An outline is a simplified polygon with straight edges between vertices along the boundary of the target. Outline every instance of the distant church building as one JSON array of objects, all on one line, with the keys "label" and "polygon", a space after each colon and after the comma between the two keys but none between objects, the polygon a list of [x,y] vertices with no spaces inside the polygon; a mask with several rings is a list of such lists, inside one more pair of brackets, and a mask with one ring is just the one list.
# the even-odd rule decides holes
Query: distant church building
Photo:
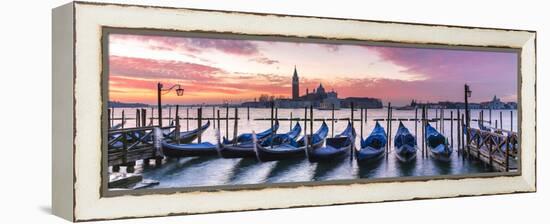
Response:
[{"label": "distant church building", "polygon": [[[321,109],[338,109],[341,107],[350,107],[351,103],[355,103],[355,105],[365,108],[382,108],[382,103],[379,99],[363,97],[348,97],[344,99],[339,99],[337,93],[333,90],[327,92],[321,82],[311,93],[307,87],[305,95],[300,95],[300,91],[299,78],[296,66],[295,65],[292,77],[292,98],[283,98],[271,99],[275,104],[276,107],[285,108],[300,108],[312,106]],[[267,99],[257,101],[242,103],[242,106],[262,108],[269,107],[271,102]]]},{"label": "distant church building", "polygon": [[486,102],[482,102],[481,105],[482,108],[493,109],[506,109],[510,106],[508,106],[498,98],[497,99],[496,94],[491,101]]},{"label": "distant church building", "polygon": [[[333,91],[327,92],[321,83],[319,85],[317,88],[313,89],[313,92],[310,92],[307,88],[305,95],[300,96],[299,85],[299,79],[296,67],[295,66],[292,81],[292,101],[300,101],[304,104],[311,104],[318,107],[321,103],[331,97],[332,101],[330,102],[338,101],[337,97],[337,93]],[[339,107],[339,102],[338,105]]]},{"label": "distant church building", "polygon": [[295,65],[294,72],[292,79],[292,99],[294,100],[298,100],[299,96],[299,78],[297,72],[296,67]]}]

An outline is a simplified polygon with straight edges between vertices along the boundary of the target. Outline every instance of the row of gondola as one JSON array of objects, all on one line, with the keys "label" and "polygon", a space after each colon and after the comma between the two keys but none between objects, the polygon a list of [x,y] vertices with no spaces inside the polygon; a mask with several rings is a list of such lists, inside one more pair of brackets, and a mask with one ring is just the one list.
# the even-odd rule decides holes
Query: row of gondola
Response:
[{"label": "row of gondola", "polygon": [[[171,141],[171,133],[165,133],[167,140],[162,142],[162,151],[166,157],[184,157],[218,155],[224,158],[238,158],[251,157],[263,161],[272,161],[303,157],[312,162],[333,161],[345,158],[354,158],[359,162],[373,162],[383,158],[386,154],[387,135],[383,127],[377,122],[369,136],[364,139],[360,139],[360,147],[356,150],[355,141],[357,135],[350,121],[344,130],[333,137],[327,137],[329,129],[324,121],[317,131],[312,134],[300,136],[302,129],[298,122],[289,132],[276,134],[280,126],[277,120],[272,127],[262,132],[256,134],[252,133],[241,134],[233,139],[220,138],[219,129],[216,133],[217,142],[190,143],[196,138],[192,137],[201,133],[208,128],[209,123],[194,131],[186,132],[194,134],[181,136],[178,144]],[[393,142],[397,158],[403,162],[409,162],[415,160],[418,149],[416,137],[400,122]],[[425,137],[430,154],[433,158],[443,161],[449,161],[452,152],[445,137],[428,123],[425,127]]]}]

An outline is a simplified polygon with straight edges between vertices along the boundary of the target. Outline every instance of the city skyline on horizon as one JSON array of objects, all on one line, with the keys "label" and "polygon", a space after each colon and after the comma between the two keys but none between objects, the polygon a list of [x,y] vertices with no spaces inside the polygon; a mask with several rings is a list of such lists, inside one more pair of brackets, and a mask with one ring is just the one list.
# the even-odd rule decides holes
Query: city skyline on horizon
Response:
[{"label": "city skyline on horizon", "polygon": [[465,83],[469,84],[473,92],[470,102],[481,102],[490,101],[495,95],[505,102],[517,102],[517,68],[518,57],[515,52],[496,52],[465,50],[416,48],[294,42],[197,38],[113,34],[109,35],[109,101],[152,104],[156,103],[156,82],[162,82],[167,88],[174,84],[181,84],[185,91],[184,95],[179,97],[174,93],[163,95],[163,104],[214,104],[226,102],[242,102],[251,101],[263,94],[279,97],[292,98],[292,75],[296,65],[300,81],[299,95],[304,95],[307,89],[313,90],[321,83],[327,91],[333,90],[338,93],[338,98],[355,97],[366,97],[377,98],[396,105],[406,105],[414,99],[418,102],[463,101],[463,89]]}]

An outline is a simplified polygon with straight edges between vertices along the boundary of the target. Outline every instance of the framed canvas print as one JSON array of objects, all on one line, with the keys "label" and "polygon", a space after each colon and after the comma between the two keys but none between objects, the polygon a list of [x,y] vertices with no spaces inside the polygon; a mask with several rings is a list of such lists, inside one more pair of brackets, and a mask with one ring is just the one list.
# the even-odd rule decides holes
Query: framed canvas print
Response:
[{"label": "framed canvas print", "polygon": [[536,76],[535,31],[389,22],[128,5],[73,2],[53,10],[53,210],[55,214],[72,221],[79,221],[327,205],[528,192],[536,191],[535,151],[536,121],[535,96]]}]

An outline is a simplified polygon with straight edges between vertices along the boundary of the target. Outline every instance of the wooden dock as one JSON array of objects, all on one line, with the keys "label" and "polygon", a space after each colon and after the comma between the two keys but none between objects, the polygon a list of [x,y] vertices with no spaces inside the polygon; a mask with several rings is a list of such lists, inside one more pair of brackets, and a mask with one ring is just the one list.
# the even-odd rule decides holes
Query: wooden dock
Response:
[{"label": "wooden dock", "polygon": [[473,158],[478,159],[498,171],[503,172],[512,172],[518,170],[518,154],[519,150],[517,133],[513,132],[508,132],[506,135],[502,133],[481,130],[472,128],[467,128],[467,132],[470,136],[467,136],[468,141],[465,148],[463,149],[467,156]]},{"label": "wooden dock", "polygon": [[163,157],[158,147],[155,147],[155,137],[154,132],[157,126],[148,126],[144,127],[109,130],[108,136],[109,136],[107,159],[108,166],[113,167],[113,172],[118,172],[120,167],[121,166],[125,166],[128,173],[133,173],[136,161],[143,160],[144,164],[148,164],[151,159],[155,160],[157,165],[160,165]]}]

